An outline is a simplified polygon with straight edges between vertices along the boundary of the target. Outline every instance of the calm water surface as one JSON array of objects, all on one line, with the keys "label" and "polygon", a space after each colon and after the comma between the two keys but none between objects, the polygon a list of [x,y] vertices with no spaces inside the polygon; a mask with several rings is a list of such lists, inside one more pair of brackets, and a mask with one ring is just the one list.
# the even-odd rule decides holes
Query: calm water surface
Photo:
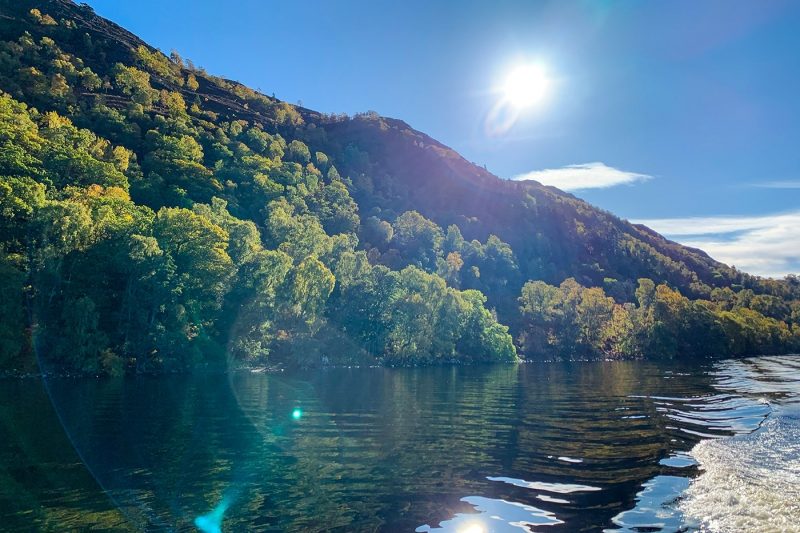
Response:
[{"label": "calm water surface", "polygon": [[302,375],[240,373],[227,375],[142,377],[114,380],[5,380],[0,388],[0,530],[348,531],[540,532],[589,531],[797,531],[800,523],[800,357],[769,357],[697,366],[633,362],[548,364],[412,369],[337,369]]}]

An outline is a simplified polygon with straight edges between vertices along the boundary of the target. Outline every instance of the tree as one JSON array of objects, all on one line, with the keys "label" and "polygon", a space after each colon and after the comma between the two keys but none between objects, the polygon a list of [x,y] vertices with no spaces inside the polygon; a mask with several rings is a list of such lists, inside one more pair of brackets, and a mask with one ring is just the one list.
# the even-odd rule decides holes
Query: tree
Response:
[{"label": "tree", "polygon": [[187,108],[186,104],[182,96],[179,92],[162,90],[160,93],[160,102],[167,110],[168,114],[174,117],[185,117]]},{"label": "tree", "polygon": [[278,307],[278,291],[282,286],[292,266],[292,258],[280,251],[258,250],[240,268],[237,287],[228,300],[229,307],[224,315],[229,318],[231,335],[227,354],[239,361],[264,361],[270,354],[277,335],[277,323],[280,319]]},{"label": "tree", "polygon": [[440,256],[443,237],[441,229],[434,223],[415,211],[407,211],[398,217],[393,224],[393,231],[392,246],[398,250],[406,263],[415,265],[425,269],[435,269],[436,259]]},{"label": "tree", "polygon": [[598,358],[630,355],[632,327],[628,309],[614,302],[612,298],[606,296],[602,288],[585,288],[570,278],[566,280],[557,288],[540,281],[530,281],[523,286],[520,300],[520,309],[525,325],[520,340],[524,354],[564,358]]},{"label": "tree", "polygon": [[579,351],[591,356],[602,354],[608,349],[606,342],[608,338],[607,331],[614,315],[614,311],[617,306],[612,298],[606,296],[602,288],[587,288],[581,292],[580,300],[576,307],[577,320],[579,328],[577,343],[580,347]]},{"label": "tree", "polygon": [[175,264],[177,283],[185,298],[197,298],[193,303],[200,308],[217,307],[226,288],[226,284],[233,271],[233,264],[227,252],[229,235],[226,231],[203,216],[183,208],[163,208],[158,211],[154,224],[153,231],[160,247],[171,257]]},{"label": "tree", "polygon": [[186,80],[185,85],[188,89],[194,91],[198,90],[199,86],[199,84],[194,74],[190,73],[187,76]]},{"label": "tree", "polygon": [[359,235],[364,243],[382,250],[389,244],[393,237],[394,230],[391,224],[372,215],[366,219],[360,229]]},{"label": "tree", "polygon": [[330,253],[333,247],[333,243],[322,227],[317,218],[309,215],[296,215],[292,206],[283,198],[269,204],[266,225],[268,245],[278,248],[285,252],[298,262],[311,255],[321,257]]},{"label": "tree", "polygon": [[102,356],[107,346],[107,338],[98,327],[99,317],[94,303],[89,297],[83,296],[63,307],[63,322],[62,335],[56,347],[59,356],[72,368],[80,371],[94,373],[100,371],[103,365]]},{"label": "tree", "polygon": [[209,201],[213,195],[220,192],[221,187],[212,174],[203,164],[204,153],[202,147],[193,137],[186,135],[177,136],[171,135],[164,135],[155,130],[149,130],[146,135],[145,140],[149,150],[142,163],[142,168],[149,178],[144,185],[144,195],[152,205],[157,206],[165,204],[183,204],[185,195]]},{"label": "tree", "polygon": [[43,116],[43,127],[40,131],[42,138],[47,141],[46,149],[42,156],[42,168],[46,173],[48,181],[57,187],[63,187],[67,185],[80,186],[96,185],[119,187],[125,189],[129,186],[127,177],[121,169],[120,159],[125,152],[119,150],[115,151],[109,142],[84,129],[77,129],[69,119],[60,116],[52,111]]},{"label": "tree", "polygon": [[150,75],[134,67],[129,67],[118,62],[112,71],[115,83],[124,94],[131,96],[131,101],[149,109],[159,94],[150,86]]},{"label": "tree", "polygon": [[[13,260],[4,254],[0,254],[0,369],[29,370],[35,365],[30,356],[30,340],[26,334],[26,321],[24,302],[24,285],[26,278],[26,273],[19,266],[15,265]],[[26,350],[28,354],[27,359],[25,355]]]},{"label": "tree", "polygon": [[325,265],[316,258],[309,256],[301,262],[291,273],[291,308],[295,316],[305,321],[309,327],[313,327],[320,315],[328,298],[333,290],[335,283],[335,277]]},{"label": "tree", "polygon": [[336,180],[319,188],[315,194],[308,201],[309,207],[317,216],[328,234],[349,233],[354,233],[359,226],[358,206],[350,196],[346,186],[340,180]]},{"label": "tree", "polygon": [[20,253],[24,251],[27,236],[28,224],[32,221],[35,211],[45,204],[45,187],[30,177],[21,177],[5,176],[0,179],[0,243],[5,243],[6,251]]},{"label": "tree", "polygon": [[184,366],[201,356],[198,342],[205,342],[213,336],[216,312],[221,306],[235,268],[227,252],[228,242],[227,232],[204,217],[182,208],[162,208],[157,212],[152,231],[164,253],[170,289],[169,297],[162,301],[162,310],[158,317],[161,327],[156,336],[156,349],[175,364]]},{"label": "tree", "polygon": [[304,165],[311,161],[311,154],[307,145],[301,141],[297,140],[293,140],[288,145],[287,157],[291,161]]}]

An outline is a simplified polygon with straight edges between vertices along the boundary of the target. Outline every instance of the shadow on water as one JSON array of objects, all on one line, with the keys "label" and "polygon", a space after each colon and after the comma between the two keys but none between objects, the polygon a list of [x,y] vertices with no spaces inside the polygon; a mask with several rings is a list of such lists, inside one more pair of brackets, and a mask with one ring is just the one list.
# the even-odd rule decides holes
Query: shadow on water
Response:
[{"label": "shadow on water", "polygon": [[[711,367],[639,362],[615,362],[400,369],[334,369],[306,375],[250,374],[144,377],[113,380],[52,379],[48,386],[59,417],[48,411],[47,397],[35,381],[8,381],[2,389],[2,429],[6,444],[0,459],[0,503],[5,529],[19,531],[90,527],[107,524],[147,530],[256,531],[522,531],[677,530],[690,523],[676,501],[699,471],[691,451],[699,441],[754,431],[771,411],[761,392],[734,394],[744,380],[728,362]],[[64,430],[80,454],[73,452]]]},{"label": "shadow on water", "polygon": [[34,531],[97,530],[134,531],[130,523],[96,482],[72,447],[57,418],[43,384],[35,379],[7,379],[0,382],[0,531]]}]

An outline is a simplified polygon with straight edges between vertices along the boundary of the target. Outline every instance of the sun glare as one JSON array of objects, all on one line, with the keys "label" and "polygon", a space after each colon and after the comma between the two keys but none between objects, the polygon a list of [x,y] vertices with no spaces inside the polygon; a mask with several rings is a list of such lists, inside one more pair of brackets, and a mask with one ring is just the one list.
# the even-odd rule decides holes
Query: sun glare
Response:
[{"label": "sun glare", "polygon": [[468,524],[463,528],[458,530],[458,533],[486,533],[486,530],[483,525],[477,522],[473,522]]},{"label": "sun glare", "polygon": [[534,106],[541,103],[547,95],[550,89],[551,81],[547,74],[546,70],[542,65],[536,64],[529,64],[516,67],[509,75],[503,88],[506,100],[515,107],[520,109]]}]

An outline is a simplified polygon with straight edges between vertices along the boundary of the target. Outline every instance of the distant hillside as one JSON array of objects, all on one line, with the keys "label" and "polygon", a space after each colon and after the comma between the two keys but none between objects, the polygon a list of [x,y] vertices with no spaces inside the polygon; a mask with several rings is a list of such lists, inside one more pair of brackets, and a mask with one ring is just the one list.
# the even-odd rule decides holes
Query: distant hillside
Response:
[{"label": "distant hillside", "polygon": [[0,1],[0,90],[4,91],[0,196],[5,305],[0,343],[8,366],[30,366],[32,350],[47,354],[48,362],[87,371],[147,370],[234,361],[249,363],[271,360],[309,365],[342,360],[400,364],[462,360],[513,360],[519,350],[524,357],[549,358],[734,355],[797,349],[800,284],[794,277],[779,281],[750,276],[554,188],[531,181],[504,181],[404,122],[367,113],[353,117],[326,115],[282,102],[234,82],[211,75],[174,53],[169,58],[87,7],[64,0]]}]

